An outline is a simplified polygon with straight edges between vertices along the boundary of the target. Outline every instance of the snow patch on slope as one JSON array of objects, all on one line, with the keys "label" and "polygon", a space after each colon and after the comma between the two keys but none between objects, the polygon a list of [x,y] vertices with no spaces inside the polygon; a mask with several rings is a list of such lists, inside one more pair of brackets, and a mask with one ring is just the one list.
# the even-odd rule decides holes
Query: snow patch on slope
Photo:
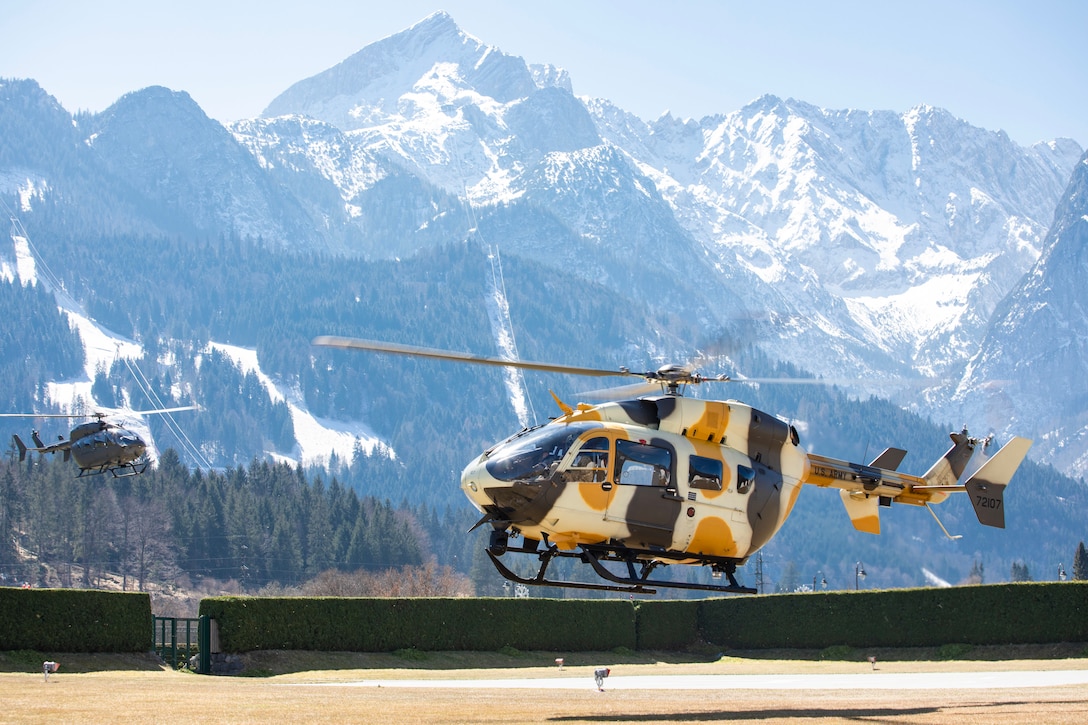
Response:
[{"label": "snow patch on slope", "polygon": [[[78,310],[61,305],[60,309],[66,315],[70,327],[78,333],[82,341],[84,350],[84,378],[78,380],[47,383],[47,390],[50,401],[68,410],[77,411],[82,400],[88,411],[98,410],[100,406],[95,402],[91,390],[94,378],[98,371],[108,371],[118,359],[137,360],[143,357],[144,351],[139,344],[110,332]],[[150,444],[150,438],[144,438]]]},{"label": "snow patch on slope", "polygon": [[[97,324],[65,292],[53,290],[60,310],[67,318],[69,326],[79,334],[84,348],[84,379],[61,382],[51,382],[47,384],[47,393],[50,402],[72,412],[83,411],[92,412],[98,408],[91,394],[91,388],[94,377],[99,370],[108,370],[117,359],[138,359],[143,356],[143,349],[139,344],[115,334]],[[5,264],[0,271],[0,275],[13,282],[16,276],[23,286],[39,284],[36,259],[25,236],[13,233],[12,237],[15,254],[15,270]]]},{"label": "snow patch on slope", "polygon": [[[84,375],[78,379],[46,382],[45,391],[48,403],[74,415],[90,415],[97,412],[107,414],[109,421],[123,426],[141,437],[147,445],[147,457],[154,465],[158,460],[158,450],[146,421],[124,409],[110,409],[100,405],[94,398],[92,392],[93,380],[98,370],[108,370],[119,359],[137,360],[143,356],[143,349],[139,344],[113,333],[92,320],[76,302],[62,290],[53,290],[59,309],[65,316],[71,329],[78,333],[84,350]],[[36,260],[27,237],[13,232],[11,236],[15,253],[15,269],[5,263],[0,266],[0,276],[12,282],[17,276],[22,286],[37,285],[39,281]]]},{"label": "snow patch on slope", "polygon": [[[305,465],[327,465],[334,453],[342,462],[350,462],[358,449],[367,456],[382,455],[392,459],[396,458],[395,451],[379,439],[367,425],[357,421],[337,421],[315,417],[302,406],[302,394],[299,390],[282,386],[261,370],[256,350],[221,343],[209,342],[208,351],[214,350],[228,357],[243,374],[252,373],[256,376],[273,402],[284,402],[288,407],[291,416],[300,455],[299,460]],[[283,460],[294,463],[293,459],[277,456]]]},{"label": "snow patch on slope", "polygon": [[12,234],[15,253],[15,267],[13,275],[10,269],[5,265],[6,277],[13,282],[16,274],[23,287],[37,284],[37,274],[35,261],[29,247],[29,242],[27,238],[16,234]]},{"label": "snow patch on slope", "polygon": [[[486,300],[486,306],[493,336],[501,359],[515,361],[520,359],[517,349],[509,312],[509,305],[505,292],[501,269],[501,262],[497,251],[488,255],[492,265],[492,292]],[[530,426],[530,412],[521,369],[508,367],[503,369],[503,376],[509,399],[520,424],[523,428]]]}]

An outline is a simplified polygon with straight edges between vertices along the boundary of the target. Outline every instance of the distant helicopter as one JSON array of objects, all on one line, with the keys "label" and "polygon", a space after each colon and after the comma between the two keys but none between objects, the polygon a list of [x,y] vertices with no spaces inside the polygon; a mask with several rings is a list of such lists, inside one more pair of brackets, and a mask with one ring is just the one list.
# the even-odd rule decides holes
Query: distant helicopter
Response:
[{"label": "distant helicopter", "polygon": [[[101,474],[108,471],[115,477],[137,476],[145,471],[149,463],[146,454],[147,444],[139,435],[118,425],[106,421],[108,414],[99,412],[93,414],[95,420],[78,425],[70,432],[68,440],[60,436],[57,443],[47,445],[42,442],[37,430],[32,431],[33,446],[27,446],[17,434],[12,436],[19,453],[20,462],[24,460],[28,450],[44,454],[63,453],[65,461],[74,460],[79,469],[78,477]],[[161,414],[197,409],[197,405],[174,408],[127,412],[138,415]],[[62,414],[0,414],[3,417],[76,418],[87,416]]]},{"label": "distant helicopter", "polygon": [[[956,492],[966,492],[981,524],[1004,529],[1004,491],[1033,442],[1016,436],[990,457],[986,453],[992,439],[969,437],[967,430],[951,434],[953,445],[922,477],[896,472],[907,451],[890,447],[866,465],[806,453],[794,426],[736,400],[704,400],[681,397],[686,385],[731,381],[726,375],[708,379],[683,366],[669,365],[643,373],[518,361],[344,337],[321,336],[312,340],[316,346],[371,351],[566,374],[641,378],[660,392],[622,401],[569,406],[552,393],[563,415],[541,426],[524,429],[488,449],[463,469],[460,488],[483,515],[473,527],[492,526],[487,553],[502,577],[524,584],[655,594],[657,587],[754,594],[757,590],[739,585],[735,569],[771,540],[788,518],[803,484],[838,489],[849,518],[858,531],[880,534],[879,509],[896,503],[930,507]],[[656,568],[672,564],[709,566],[715,580],[725,574],[729,584],[677,582],[651,577]],[[603,582],[558,581],[547,578],[547,567],[556,558],[571,558],[589,565]],[[508,553],[525,555],[540,562],[535,576],[521,577],[499,560]],[[605,562],[620,563],[624,574],[605,566]],[[509,538],[519,536],[522,544],[513,547]],[[774,382],[745,377],[745,382]]]}]

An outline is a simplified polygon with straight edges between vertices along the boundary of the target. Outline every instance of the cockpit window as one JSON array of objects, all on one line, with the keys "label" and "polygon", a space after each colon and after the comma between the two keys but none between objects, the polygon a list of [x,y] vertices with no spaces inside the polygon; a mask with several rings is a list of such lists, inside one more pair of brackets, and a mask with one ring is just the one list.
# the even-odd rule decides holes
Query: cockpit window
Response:
[{"label": "cockpit window", "polygon": [[504,481],[528,481],[539,480],[549,477],[575,441],[584,433],[592,428],[592,424],[546,425],[523,436],[511,440],[494,448],[486,464],[486,469],[493,478]]},{"label": "cockpit window", "polygon": [[566,481],[602,483],[608,479],[609,439],[605,437],[595,437],[584,442],[580,449],[575,453],[573,460],[565,475]]}]

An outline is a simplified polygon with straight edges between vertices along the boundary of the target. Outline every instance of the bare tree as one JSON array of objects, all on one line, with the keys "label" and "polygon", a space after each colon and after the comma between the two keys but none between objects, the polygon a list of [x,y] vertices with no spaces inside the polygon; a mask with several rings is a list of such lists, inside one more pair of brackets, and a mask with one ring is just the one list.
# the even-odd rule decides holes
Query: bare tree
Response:
[{"label": "bare tree", "polygon": [[414,597],[445,596],[473,596],[475,592],[471,579],[446,565],[439,566],[432,561],[422,565],[386,569],[375,571],[358,570],[354,572],[327,570],[297,588],[289,589],[277,588],[274,592],[266,589],[261,594],[296,594],[310,596]]},{"label": "bare tree", "polygon": [[118,507],[115,492],[107,487],[94,486],[84,490],[82,506],[81,557],[83,567],[83,587],[88,588],[98,587],[101,571],[105,569],[109,546],[113,539]]},{"label": "bare tree", "polygon": [[158,500],[141,501],[131,498],[128,504],[131,508],[132,516],[128,527],[129,559],[132,572],[136,578],[139,591],[145,591],[146,582],[154,575],[157,580],[171,576],[176,568],[176,557],[168,544],[170,527],[169,521],[164,504]]}]

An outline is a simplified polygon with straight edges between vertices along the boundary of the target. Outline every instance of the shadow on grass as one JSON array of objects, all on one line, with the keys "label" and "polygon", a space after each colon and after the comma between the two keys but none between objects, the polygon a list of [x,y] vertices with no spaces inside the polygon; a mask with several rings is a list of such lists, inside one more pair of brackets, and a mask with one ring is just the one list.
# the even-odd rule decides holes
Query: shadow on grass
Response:
[{"label": "shadow on grass", "polygon": [[[985,646],[953,645],[913,648],[858,648],[839,646],[818,650],[771,649],[763,650],[728,650],[708,645],[684,651],[635,651],[622,647],[606,652],[566,652],[520,651],[511,647],[489,652],[467,651],[431,652],[413,649],[382,653],[293,651],[284,650],[256,651],[240,655],[245,671],[265,676],[327,670],[394,670],[525,669],[557,666],[556,659],[561,657],[565,668],[593,666],[606,662],[610,665],[673,664],[699,664],[716,662],[724,657],[752,660],[837,661],[865,662],[872,656],[880,663],[922,661],[992,661],[1088,658],[1088,643],[1059,643],[1058,644]],[[0,652],[0,673],[40,673],[43,661],[60,661],[62,673],[117,671],[169,671],[154,653],[63,653],[20,650]]]},{"label": "shadow on grass", "polygon": [[607,652],[562,652],[522,651],[507,647],[500,651],[455,651],[433,652],[409,649],[387,653],[319,652],[281,650],[247,652],[241,656],[246,670],[255,670],[273,673],[277,675],[319,670],[369,670],[405,669],[414,670],[507,669],[557,667],[557,658],[562,658],[564,668],[599,665],[604,661],[611,665],[624,664],[651,664],[662,662],[674,664],[716,662],[721,656],[721,652],[636,652],[623,647]]},{"label": "shadow on grass", "polygon": [[40,652],[32,650],[17,650],[15,651],[0,651],[0,673],[34,673],[41,674],[43,662],[50,660],[60,663],[60,672],[66,674],[111,671],[161,671],[167,669],[154,653],[72,653]]},{"label": "shadow on grass", "polygon": [[618,713],[603,715],[558,716],[550,718],[549,722],[575,721],[580,722],[699,722],[761,720],[772,719],[776,721],[797,719],[812,720],[864,720],[897,717],[917,717],[941,712],[944,708],[927,707],[905,708],[844,707],[840,708],[777,708],[746,711],[717,711],[643,714],[639,713]]},{"label": "shadow on grass", "polygon": [[865,662],[872,656],[879,662],[972,661],[1049,660],[1054,659],[1088,658],[1088,643],[1066,643],[1003,645],[988,645],[948,644],[937,647],[893,648],[874,647],[860,648],[841,645],[820,650],[784,649],[744,650],[729,650],[723,653],[734,658],[756,660],[845,661]]},{"label": "shadow on grass", "polygon": [[708,645],[685,651],[635,651],[622,647],[606,652],[570,652],[520,651],[510,647],[490,652],[468,651],[432,652],[414,649],[406,649],[388,653],[318,652],[278,650],[249,652],[241,655],[245,669],[274,675],[323,670],[391,670],[396,669],[434,671],[468,669],[525,669],[557,666],[557,658],[561,657],[565,668],[601,665],[684,664],[714,663],[725,657],[737,659],[771,660],[869,662],[874,657],[876,662],[1045,660],[1088,657],[1088,646],[1083,642],[1049,645],[970,646],[963,645],[923,648],[856,648],[840,646],[819,650],[726,650]]},{"label": "shadow on grass", "polygon": [[[947,718],[949,722],[965,716],[969,709],[971,717],[985,716],[989,709],[995,717],[1011,708],[1037,705],[1038,703],[1026,701],[996,703],[990,706],[973,703],[965,705],[954,705],[923,707],[874,707],[870,706],[846,707],[784,707],[763,709],[665,713],[614,713],[595,715],[558,716],[549,718],[547,722],[699,722],[765,720],[806,720],[861,721],[905,718],[909,721],[919,717],[936,715]],[[1047,703],[1075,707],[1083,705],[1080,701]]]}]

